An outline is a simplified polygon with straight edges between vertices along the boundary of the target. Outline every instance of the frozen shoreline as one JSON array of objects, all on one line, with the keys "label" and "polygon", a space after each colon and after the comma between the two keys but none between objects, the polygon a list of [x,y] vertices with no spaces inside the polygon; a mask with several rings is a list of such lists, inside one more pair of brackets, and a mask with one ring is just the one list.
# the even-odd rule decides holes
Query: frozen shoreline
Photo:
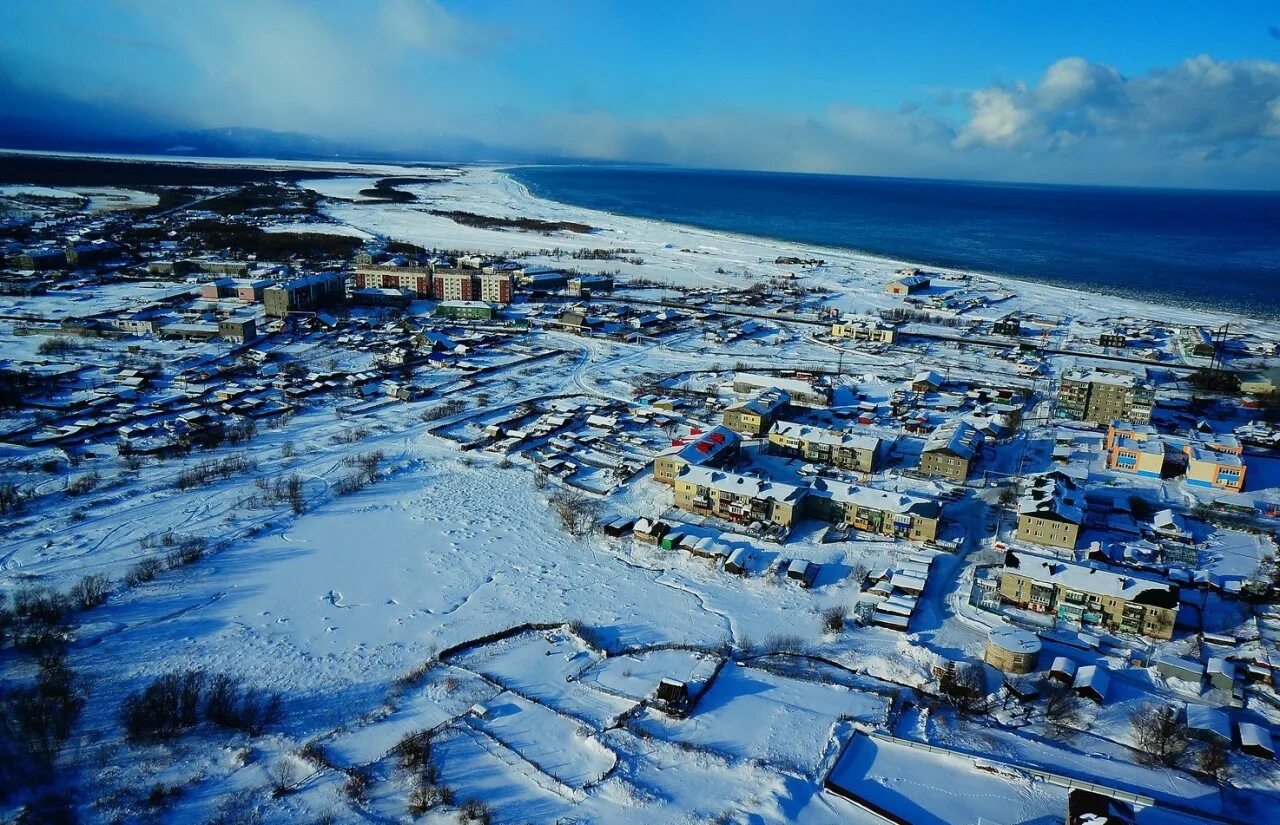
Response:
[{"label": "frozen shoreline", "polygon": [[[828,265],[803,273],[807,283],[840,292],[831,303],[843,310],[868,311],[902,305],[899,299],[883,294],[883,284],[898,269],[917,265],[942,274],[969,274],[993,291],[1015,293],[965,317],[986,317],[1014,311],[1092,321],[1129,316],[1181,324],[1217,325],[1248,320],[1253,330],[1280,332],[1280,321],[1206,308],[1160,304],[1142,298],[1092,292],[1006,275],[991,275],[894,259],[854,250],[700,228],[695,226],[590,209],[543,198],[507,173],[516,166],[462,168],[462,174],[446,182],[427,185],[411,184],[400,187],[420,197],[416,204],[333,203],[326,209],[333,218],[372,233],[437,248],[521,254],[527,263],[564,266],[563,257],[536,254],[554,247],[564,250],[599,248],[633,249],[645,263],[572,261],[579,270],[620,270],[623,275],[669,282],[682,286],[721,286],[746,283],[734,273],[745,269],[757,280],[789,274],[797,268],[773,263],[779,257],[822,258]],[[425,211],[430,208],[449,208],[497,217],[520,217],[588,223],[599,230],[586,236],[558,232],[551,238],[535,233],[467,227]],[[326,181],[302,181],[304,185],[326,194]]]}]

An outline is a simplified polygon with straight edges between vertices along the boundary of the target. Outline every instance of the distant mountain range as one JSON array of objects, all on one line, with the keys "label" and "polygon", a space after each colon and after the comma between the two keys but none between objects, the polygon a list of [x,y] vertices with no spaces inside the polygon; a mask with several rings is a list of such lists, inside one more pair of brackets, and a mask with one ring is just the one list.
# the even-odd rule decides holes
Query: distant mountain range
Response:
[{"label": "distant mountain range", "polygon": [[421,150],[381,151],[303,133],[239,127],[165,132],[139,136],[102,131],[86,131],[61,122],[0,115],[0,148],[55,151],[232,157],[265,157],[292,160],[398,161],[443,161],[562,162],[573,159],[557,156],[538,155],[506,147],[497,147],[462,137],[433,137],[425,139]]}]

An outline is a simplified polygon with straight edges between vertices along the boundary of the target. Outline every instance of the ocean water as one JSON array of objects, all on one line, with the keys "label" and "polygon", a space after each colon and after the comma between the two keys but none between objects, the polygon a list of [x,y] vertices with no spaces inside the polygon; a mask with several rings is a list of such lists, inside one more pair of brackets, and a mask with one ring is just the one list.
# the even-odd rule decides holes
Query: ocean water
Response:
[{"label": "ocean water", "polygon": [[678,222],[705,228],[857,250],[916,263],[995,274],[1178,305],[1216,308],[1259,317],[1280,317],[1280,193],[1176,190],[957,182],[865,177],[616,167],[544,166],[517,168],[510,173],[539,197],[620,214]]}]

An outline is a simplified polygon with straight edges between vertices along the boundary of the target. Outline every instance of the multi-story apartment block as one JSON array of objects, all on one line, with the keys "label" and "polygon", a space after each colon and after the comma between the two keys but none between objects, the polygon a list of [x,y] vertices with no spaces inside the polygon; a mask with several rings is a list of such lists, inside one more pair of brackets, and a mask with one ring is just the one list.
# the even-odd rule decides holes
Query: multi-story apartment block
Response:
[{"label": "multi-story apartment block", "polygon": [[768,432],[773,425],[778,415],[785,411],[791,400],[789,393],[776,389],[766,389],[745,400],[729,407],[724,412],[723,425],[741,434],[758,437]]},{"label": "multi-story apartment block", "polygon": [[654,461],[654,479],[662,484],[673,485],[682,468],[686,466],[721,467],[731,466],[739,457],[742,438],[729,427],[719,426],[710,431],[699,435],[694,439],[674,446],[669,450],[657,456]]},{"label": "multi-story apartment block", "polygon": [[795,406],[815,408],[823,408],[828,406],[830,402],[828,389],[822,385],[800,378],[753,374],[740,372],[735,375],[733,387],[735,393],[742,395],[751,395],[763,389],[776,389],[784,391],[790,396],[790,403]]},{"label": "multi-story apartment block", "polygon": [[1073,369],[1062,376],[1057,397],[1058,416],[1097,424],[1117,420],[1148,425],[1155,404],[1153,388],[1133,373],[1121,370],[1093,370]]},{"label": "multi-story apartment block", "polygon": [[1054,614],[1063,619],[1161,639],[1172,639],[1179,603],[1179,590],[1177,586],[1128,572],[1117,573],[1105,569],[1011,551],[1007,554],[999,589],[1001,601],[1032,611]]},{"label": "multi-story apartment block", "polygon": [[515,277],[511,271],[492,271],[484,270],[477,275],[478,281],[479,300],[494,304],[505,305],[510,304],[513,300]]},{"label": "multi-story apartment block", "polygon": [[807,492],[806,488],[775,482],[722,470],[693,465],[687,465],[681,468],[674,481],[674,502],[677,507],[696,514],[716,516],[732,522],[745,523],[759,522],[763,524],[790,527],[798,516]]},{"label": "multi-story apartment block", "polygon": [[1074,550],[1084,519],[1084,499],[1073,480],[1060,472],[1051,472],[1036,477],[1018,502],[1018,521],[1015,535],[1019,540],[1031,543]]},{"label": "multi-story apartment block", "polygon": [[1216,488],[1238,493],[1243,490],[1247,468],[1239,454],[1215,449],[1207,443],[1193,443],[1183,446],[1183,452],[1187,459],[1186,476],[1186,483],[1195,486]]},{"label": "multi-story apartment block", "polygon": [[768,431],[768,450],[773,453],[800,458],[808,462],[824,464],[865,473],[876,471],[881,441],[873,436],[823,428],[784,421],[776,421]]},{"label": "multi-story apartment block", "polygon": [[286,284],[273,286],[264,290],[264,305],[266,314],[275,317],[283,317],[292,312],[302,312],[311,311],[340,302],[345,298],[346,286],[346,277],[341,273],[320,273],[297,279]]},{"label": "multi-story apartment block", "polygon": [[432,297],[432,279],[435,268],[429,263],[425,265],[409,264],[400,265],[387,263],[379,264],[367,263],[357,266],[354,272],[353,285],[355,289],[388,289],[407,290],[419,299]]},{"label": "multi-story apartment block", "polygon": [[957,419],[942,424],[931,433],[923,446],[918,470],[923,474],[942,477],[962,484],[967,479],[972,465],[978,456],[984,439],[983,433],[971,424]]},{"label": "multi-story apartment block", "polygon": [[937,538],[941,509],[937,502],[927,498],[886,491],[817,478],[809,490],[806,507],[810,515],[835,523],[845,523],[856,529],[876,534],[903,538],[915,541],[931,541]]},{"label": "multi-story apartment block", "polygon": [[436,299],[444,301],[462,300],[466,301],[479,300],[479,283],[477,270],[458,268],[436,268],[433,277],[433,294]]},{"label": "multi-story apartment block", "polygon": [[897,330],[894,326],[876,318],[846,316],[833,323],[831,329],[831,337],[851,340],[857,342],[863,342],[887,344],[894,344],[897,339]]}]

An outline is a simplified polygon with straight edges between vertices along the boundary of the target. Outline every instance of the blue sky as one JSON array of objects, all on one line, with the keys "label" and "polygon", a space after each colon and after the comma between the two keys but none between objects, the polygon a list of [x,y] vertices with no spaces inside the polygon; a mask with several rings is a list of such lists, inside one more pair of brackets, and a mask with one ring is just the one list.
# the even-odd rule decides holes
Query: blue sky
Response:
[{"label": "blue sky", "polygon": [[351,0],[183,0],[44,0],[0,3],[0,116],[63,124],[69,132],[139,135],[232,126],[303,132],[368,150],[466,154],[491,158],[545,156],[778,170],[990,179],[1280,188],[1280,6],[1273,2],[1188,3],[890,2],[690,2]]}]

